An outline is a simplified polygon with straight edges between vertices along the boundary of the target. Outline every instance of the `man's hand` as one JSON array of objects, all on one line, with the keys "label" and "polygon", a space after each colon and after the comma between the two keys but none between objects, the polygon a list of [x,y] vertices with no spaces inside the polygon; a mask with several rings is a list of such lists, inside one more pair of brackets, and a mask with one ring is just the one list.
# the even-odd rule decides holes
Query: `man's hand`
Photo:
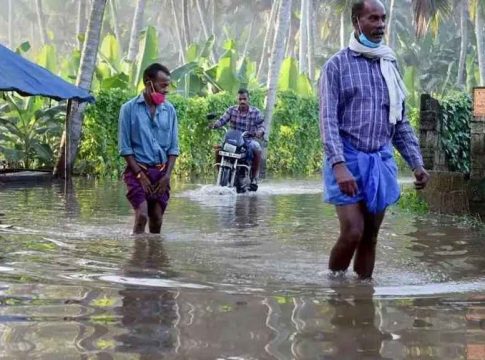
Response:
[{"label": "man's hand", "polygon": [[170,177],[168,174],[164,174],[156,184],[153,190],[154,193],[157,194],[161,195],[165,193],[168,189],[170,182]]},{"label": "man's hand", "polygon": [[414,182],[415,188],[416,190],[420,190],[425,188],[426,185],[430,178],[430,176],[428,172],[421,166],[414,170],[414,174],[416,181]]},{"label": "man's hand", "polygon": [[146,194],[151,195],[153,191],[152,192],[152,188],[150,180],[146,174],[142,171],[139,174],[139,179],[137,175],[137,177],[143,189]]},{"label": "man's hand", "polygon": [[210,129],[216,129],[216,123],[211,123],[213,124],[209,124],[208,127]]},{"label": "man's hand", "polygon": [[353,176],[348,169],[345,163],[341,162],[343,163],[338,163],[333,166],[333,171],[338,185],[342,193],[352,197],[358,194],[358,187],[356,182]]}]

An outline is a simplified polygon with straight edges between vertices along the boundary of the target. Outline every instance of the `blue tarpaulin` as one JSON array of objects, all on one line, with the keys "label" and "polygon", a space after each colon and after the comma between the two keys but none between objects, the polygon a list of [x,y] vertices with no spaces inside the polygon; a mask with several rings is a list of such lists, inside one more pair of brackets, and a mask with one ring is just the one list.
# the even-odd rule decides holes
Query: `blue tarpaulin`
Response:
[{"label": "blue tarpaulin", "polygon": [[56,100],[71,99],[81,102],[94,102],[94,98],[89,92],[66,81],[42,67],[17,54],[4,46],[0,44],[0,91],[15,91],[23,95],[38,95],[48,97]]}]

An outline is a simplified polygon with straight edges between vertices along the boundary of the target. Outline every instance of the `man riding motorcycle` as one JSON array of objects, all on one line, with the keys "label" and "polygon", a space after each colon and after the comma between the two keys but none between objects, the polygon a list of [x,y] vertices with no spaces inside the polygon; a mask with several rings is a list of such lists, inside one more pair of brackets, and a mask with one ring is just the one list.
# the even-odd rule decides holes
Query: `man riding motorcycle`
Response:
[{"label": "man riding motorcycle", "polygon": [[[246,161],[251,164],[251,185],[257,185],[262,154],[261,146],[255,138],[262,138],[265,132],[263,115],[259,109],[249,105],[249,92],[245,89],[239,89],[237,98],[238,105],[230,107],[218,121],[209,126],[213,129],[218,128],[229,122],[230,128],[236,130],[247,133],[245,139],[247,152],[246,155]],[[216,149],[216,162],[220,162],[219,149]]]}]

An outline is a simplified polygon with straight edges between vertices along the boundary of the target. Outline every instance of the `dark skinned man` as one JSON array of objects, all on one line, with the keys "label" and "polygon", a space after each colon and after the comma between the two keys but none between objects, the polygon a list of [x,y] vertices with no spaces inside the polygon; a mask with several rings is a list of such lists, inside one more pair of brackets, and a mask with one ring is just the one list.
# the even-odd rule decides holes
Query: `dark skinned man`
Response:
[{"label": "dark skinned man", "polygon": [[397,180],[397,168],[393,155],[393,144],[414,172],[416,189],[424,188],[430,177],[424,168],[418,142],[405,114],[404,103],[406,90],[398,71],[394,51],[382,44],[386,23],[386,11],[380,0],[365,0],[355,2],[352,8],[352,20],[354,31],[351,35],[349,46],[331,57],[322,69],[320,83],[320,123],[326,158],[324,171],[325,201],[335,205],[340,225],[340,235],[330,254],[329,269],[334,272],[347,270],[354,256],[354,270],[360,278],[371,278],[374,267],[378,233],[387,207],[399,200],[400,190]]},{"label": "dark skinned man", "polygon": [[135,211],[134,234],[144,233],[148,221],[149,233],[160,233],[163,215],[169,202],[170,178],[179,152],[177,118],[174,107],[165,98],[170,85],[170,72],[165,66],[155,63],[146,68],[143,75],[145,87],[142,93],[121,106],[119,122],[119,153],[126,159],[127,167],[123,177],[128,189],[127,197]]}]

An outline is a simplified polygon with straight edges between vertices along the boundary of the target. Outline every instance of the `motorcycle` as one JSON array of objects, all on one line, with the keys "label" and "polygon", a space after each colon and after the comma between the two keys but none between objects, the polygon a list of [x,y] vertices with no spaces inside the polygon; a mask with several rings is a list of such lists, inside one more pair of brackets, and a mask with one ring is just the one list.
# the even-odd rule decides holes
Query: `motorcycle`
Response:
[{"label": "motorcycle", "polygon": [[216,183],[217,186],[235,188],[237,193],[244,193],[248,191],[257,191],[258,185],[251,182],[251,162],[247,160],[247,153],[245,137],[249,135],[247,132],[243,132],[229,128],[226,132],[222,143],[217,152],[221,160],[214,165],[218,167],[218,173]]}]

